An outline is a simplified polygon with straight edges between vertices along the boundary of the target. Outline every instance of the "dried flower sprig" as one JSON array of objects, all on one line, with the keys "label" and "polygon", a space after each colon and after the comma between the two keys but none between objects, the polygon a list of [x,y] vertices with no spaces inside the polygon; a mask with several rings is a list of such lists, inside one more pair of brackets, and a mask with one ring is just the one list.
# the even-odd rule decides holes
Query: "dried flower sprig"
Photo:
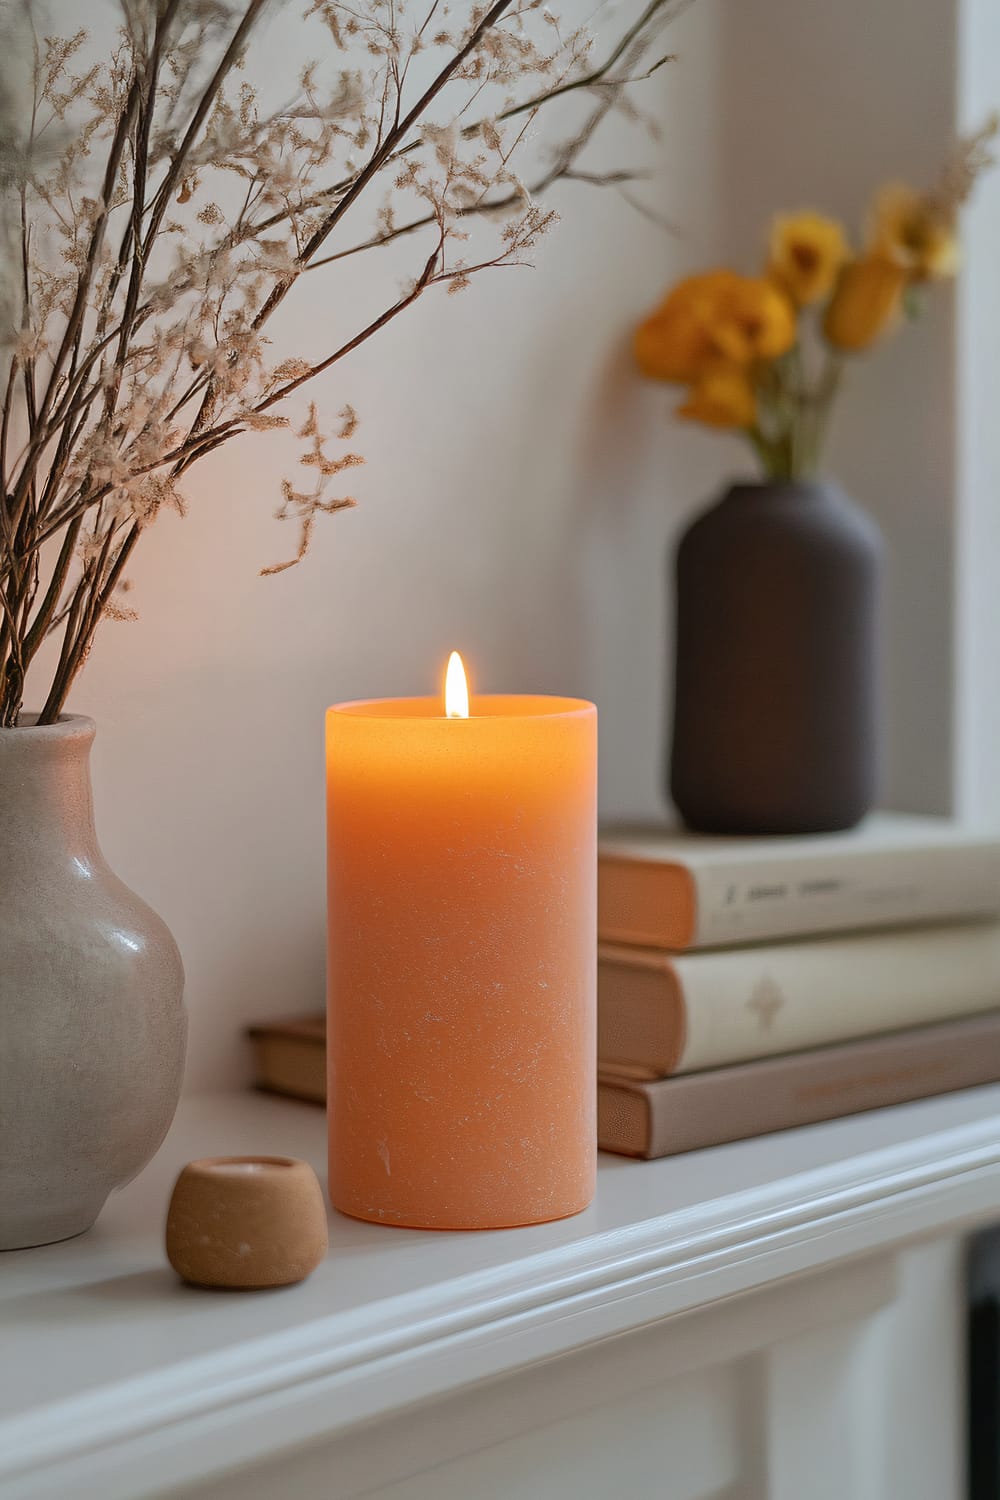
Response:
[{"label": "dried flower sprig", "polygon": [[[48,636],[61,645],[41,721],[55,720],[104,616],[132,616],[119,597],[137,541],[165,507],[184,513],[181,479],[195,462],[240,434],[290,425],[286,401],[438,286],[458,292],[481,270],[520,264],[555,220],[535,197],[560,179],[620,184],[629,173],[588,174],[578,160],[609,111],[627,108],[628,86],[654,69],[643,62],[663,26],[691,0],[650,0],[601,63],[590,63],[591,39],[582,28],[567,33],[539,0],[497,0],[460,9],[438,0],[411,14],[412,0],[307,0],[304,19],[335,66],[308,63],[283,105],[268,107],[252,83],[253,48],[269,0],[122,0],[119,39],[110,56],[94,56],[85,30],[65,38],[40,35],[29,0],[10,19],[0,74],[0,243],[16,273],[0,286],[0,728],[17,725],[27,670]],[[410,282],[320,358],[274,359],[267,328],[304,275],[404,239],[416,246]],[[318,518],[355,503],[332,483],[363,460],[331,445],[350,441],[358,420],[349,406],[331,435],[313,403],[299,433],[313,486],[286,481],[278,514],[299,528],[294,556],[262,572],[280,572],[305,556]],[[515,164],[540,113],[570,95],[588,103],[573,133],[526,182]],[[471,218],[499,219],[498,243],[478,257],[463,250]]]}]

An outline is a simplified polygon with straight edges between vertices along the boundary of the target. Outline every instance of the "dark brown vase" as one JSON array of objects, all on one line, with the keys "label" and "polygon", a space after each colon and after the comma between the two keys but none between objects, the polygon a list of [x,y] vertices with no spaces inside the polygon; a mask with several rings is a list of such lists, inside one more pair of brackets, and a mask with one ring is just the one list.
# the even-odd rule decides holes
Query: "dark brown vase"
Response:
[{"label": "dark brown vase", "polygon": [[693,829],[717,833],[791,834],[843,830],[856,824],[875,803],[880,761],[879,621],[882,540],[876,524],[834,485],[820,482],[776,481],[734,486],[684,533],[676,552],[676,663],[670,793],[683,819]]}]

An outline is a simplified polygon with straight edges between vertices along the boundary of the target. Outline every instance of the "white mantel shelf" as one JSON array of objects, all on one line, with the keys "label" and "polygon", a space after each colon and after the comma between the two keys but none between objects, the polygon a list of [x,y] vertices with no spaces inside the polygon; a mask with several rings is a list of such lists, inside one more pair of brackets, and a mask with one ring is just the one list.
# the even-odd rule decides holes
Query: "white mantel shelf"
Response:
[{"label": "white mantel shelf", "polygon": [[211,1153],[276,1152],[305,1156],[322,1172],[325,1151],[323,1114],[307,1107],[252,1095],[188,1100],[156,1161],[132,1186],[111,1200],[94,1231],[74,1242],[0,1257],[0,1495],[4,1500],[93,1495],[116,1500],[156,1494],[313,1441],[630,1330],[914,1239],[1000,1218],[1000,1085],[654,1163],[603,1157],[595,1205],[575,1219],[527,1230],[455,1235],[384,1229],[332,1216],[330,1258],[303,1286],[264,1294],[216,1294],[183,1287],[164,1264],[161,1225],[172,1180],[184,1160]]}]

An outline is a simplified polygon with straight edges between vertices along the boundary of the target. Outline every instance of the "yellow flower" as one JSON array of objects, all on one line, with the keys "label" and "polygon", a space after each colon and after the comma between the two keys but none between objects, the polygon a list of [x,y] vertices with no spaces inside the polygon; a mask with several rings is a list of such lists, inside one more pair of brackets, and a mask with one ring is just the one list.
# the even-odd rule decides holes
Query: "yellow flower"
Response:
[{"label": "yellow flower", "polygon": [[838,221],[810,211],[803,211],[795,214],[775,217],[770,236],[768,274],[798,305],[809,305],[826,298],[832,290],[839,272],[850,252],[845,230]]},{"label": "yellow flower", "polygon": [[797,333],[795,311],[786,294],[764,278],[737,277],[728,289],[717,308],[709,330],[711,340],[718,354],[732,363],[747,364],[775,358],[785,353],[794,345]]},{"label": "yellow flower", "polygon": [[686,278],[674,287],[655,311],[639,325],[634,338],[634,350],[639,367],[647,377],[673,383],[686,383],[693,380],[716,355],[710,332],[718,307],[733,283],[739,280],[735,273],[723,270],[709,272]]},{"label": "yellow flower", "polygon": [[794,344],[796,335],[795,312],[786,294],[765,279],[744,277],[728,270],[717,270],[687,278],[672,289],[662,304],[638,327],[634,342],[636,358],[643,373],[652,378],[675,383],[691,383],[712,365],[722,361],[744,365],[779,356]]},{"label": "yellow flower", "polygon": [[901,313],[903,292],[907,282],[906,273],[897,266],[877,256],[866,256],[847,265],[842,272],[832,299],[827,308],[823,324],[824,337],[834,348],[849,352],[856,352],[867,348],[895,326]]},{"label": "yellow flower", "polygon": [[944,279],[955,274],[959,263],[959,246],[953,211],[902,184],[896,183],[885,186],[876,196],[871,217],[868,242],[868,254],[879,256],[904,272],[910,280]]},{"label": "yellow flower", "polygon": [[756,419],[756,401],[753,386],[745,368],[734,364],[717,363],[704,371],[692,385],[685,400],[677,409],[677,416],[701,422],[712,427],[745,429],[754,426]]}]

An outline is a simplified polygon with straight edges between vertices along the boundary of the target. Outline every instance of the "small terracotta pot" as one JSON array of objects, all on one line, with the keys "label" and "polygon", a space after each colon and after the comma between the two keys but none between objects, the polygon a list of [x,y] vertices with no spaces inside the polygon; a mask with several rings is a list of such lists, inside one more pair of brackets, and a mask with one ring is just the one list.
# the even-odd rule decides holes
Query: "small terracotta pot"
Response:
[{"label": "small terracotta pot", "polygon": [[197,1160],[182,1168],[169,1204],[166,1231],[166,1254],[171,1265],[184,1280],[202,1287],[259,1289],[297,1283],[309,1275],[325,1257],[328,1247],[326,1209],[319,1181],[308,1163],[288,1157],[220,1157]]}]

